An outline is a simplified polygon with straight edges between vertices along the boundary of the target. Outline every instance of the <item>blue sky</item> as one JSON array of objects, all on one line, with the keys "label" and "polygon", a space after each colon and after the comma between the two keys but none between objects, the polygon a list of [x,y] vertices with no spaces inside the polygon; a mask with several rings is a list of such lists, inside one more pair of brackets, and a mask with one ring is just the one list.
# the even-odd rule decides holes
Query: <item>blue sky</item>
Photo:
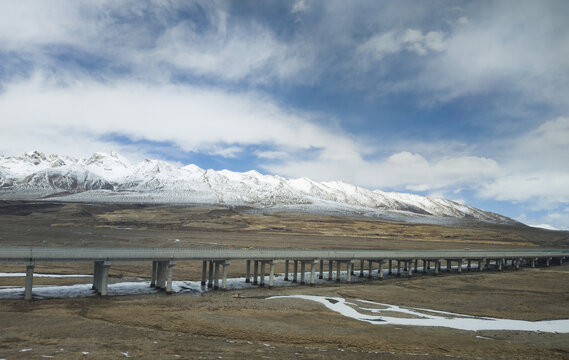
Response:
[{"label": "blue sky", "polygon": [[252,169],[290,177],[307,177],[317,180],[342,180],[373,189],[408,192],[456,200],[532,224],[546,224],[569,229],[569,4],[565,1],[234,1],[56,1],[3,1],[0,5],[0,154],[17,155],[30,150],[84,157],[95,151],[117,151],[134,161],[149,157],[208,168],[241,171]]}]

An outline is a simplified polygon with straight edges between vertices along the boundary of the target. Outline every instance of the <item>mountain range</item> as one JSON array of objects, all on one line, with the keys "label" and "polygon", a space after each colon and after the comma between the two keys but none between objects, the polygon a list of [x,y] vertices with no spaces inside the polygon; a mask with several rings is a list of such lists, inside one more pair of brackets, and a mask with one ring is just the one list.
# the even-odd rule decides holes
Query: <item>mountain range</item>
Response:
[{"label": "mountain range", "polygon": [[397,220],[434,223],[456,220],[468,220],[507,224],[520,224],[510,218],[444,199],[435,199],[418,195],[367,189],[339,181],[319,182],[306,178],[291,179],[275,175],[265,175],[253,170],[244,172],[205,170],[193,164],[181,167],[161,160],[147,160],[134,164],[115,152],[108,153],[98,152],[87,158],[77,158],[55,155],[48,155],[35,151],[18,157],[0,156],[0,200],[46,200],[96,202],[125,202],[179,204],[211,204],[231,206],[244,206],[265,211],[295,211],[376,217]]}]

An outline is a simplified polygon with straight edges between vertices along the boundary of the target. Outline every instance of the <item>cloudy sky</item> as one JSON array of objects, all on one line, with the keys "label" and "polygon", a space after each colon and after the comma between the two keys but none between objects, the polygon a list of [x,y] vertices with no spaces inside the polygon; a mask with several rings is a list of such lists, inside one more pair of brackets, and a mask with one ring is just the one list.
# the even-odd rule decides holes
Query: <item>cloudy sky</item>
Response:
[{"label": "cloudy sky", "polygon": [[548,224],[569,230],[569,2],[565,1],[238,1],[81,1],[71,0],[37,1],[7,0],[0,2],[0,155],[19,155],[30,150],[84,157],[95,151],[117,151],[133,161],[149,157],[208,168],[241,171],[255,169],[267,173],[324,180],[342,180],[372,189],[408,192],[456,200],[532,224]]}]

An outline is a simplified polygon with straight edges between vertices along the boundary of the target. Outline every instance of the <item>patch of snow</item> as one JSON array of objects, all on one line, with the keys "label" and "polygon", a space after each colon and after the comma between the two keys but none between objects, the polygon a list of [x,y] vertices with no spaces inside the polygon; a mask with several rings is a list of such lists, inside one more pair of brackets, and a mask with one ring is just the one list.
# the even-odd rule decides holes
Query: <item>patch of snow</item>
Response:
[{"label": "patch of snow", "polygon": [[[361,300],[355,301],[374,305],[374,308],[365,308],[339,297],[331,297],[300,295],[290,295],[288,296],[275,296],[267,299],[295,298],[308,300],[320,303],[329,309],[356,320],[362,321],[377,325],[397,325],[443,327],[469,331],[494,330],[506,330],[557,333],[569,333],[569,320],[528,321],[485,317],[479,317],[425,309],[406,307]],[[361,310],[378,314],[385,312],[389,314],[398,313],[410,315],[414,317],[400,317],[381,315],[367,315],[357,310]],[[429,313],[444,313],[446,316],[437,316]]]},{"label": "patch of snow", "polygon": [[555,231],[560,231],[562,230],[555,227],[548,224],[537,224],[535,225],[527,224],[531,227],[538,228]]}]

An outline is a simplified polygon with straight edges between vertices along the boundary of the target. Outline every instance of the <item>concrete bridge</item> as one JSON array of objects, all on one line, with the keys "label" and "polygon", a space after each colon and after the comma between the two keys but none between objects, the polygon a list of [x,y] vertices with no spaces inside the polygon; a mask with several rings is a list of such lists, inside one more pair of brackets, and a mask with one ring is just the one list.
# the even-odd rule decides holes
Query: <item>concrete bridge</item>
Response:
[{"label": "concrete bridge", "polygon": [[[112,261],[147,261],[152,263],[151,274],[151,286],[170,293],[172,288],[172,274],[176,262],[185,261],[202,261],[201,284],[210,288],[226,290],[227,270],[233,260],[246,261],[245,274],[246,281],[264,287],[267,265],[269,269],[269,289],[274,286],[275,264],[285,262],[285,279],[304,284],[308,281],[311,286],[315,286],[316,275],[323,280],[326,264],[329,280],[333,279],[333,271],[336,271],[336,281],[340,281],[341,267],[347,270],[346,283],[350,283],[359,264],[359,276],[364,278],[366,269],[370,279],[375,266],[378,271],[377,278],[382,279],[386,269],[388,275],[400,276],[403,272],[409,276],[418,271],[420,262],[422,272],[440,273],[441,269],[458,272],[475,270],[482,271],[489,269],[501,270],[508,264],[517,269],[521,266],[549,266],[552,262],[560,264],[569,256],[569,250],[557,249],[459,250],[308,250],[197,248],[75,248],[53,247],[0,247],[0,262],[14,262],[27,264],[24,299],[32,299],[33,270],[36,263],[45,262],[93,262],[93,289],[102,296],[107,295],[108,274]],[[292,279],[288,279],[290,266],[292,264]],[[251,265],[253,265],[253,273],[251,277]]]}]

